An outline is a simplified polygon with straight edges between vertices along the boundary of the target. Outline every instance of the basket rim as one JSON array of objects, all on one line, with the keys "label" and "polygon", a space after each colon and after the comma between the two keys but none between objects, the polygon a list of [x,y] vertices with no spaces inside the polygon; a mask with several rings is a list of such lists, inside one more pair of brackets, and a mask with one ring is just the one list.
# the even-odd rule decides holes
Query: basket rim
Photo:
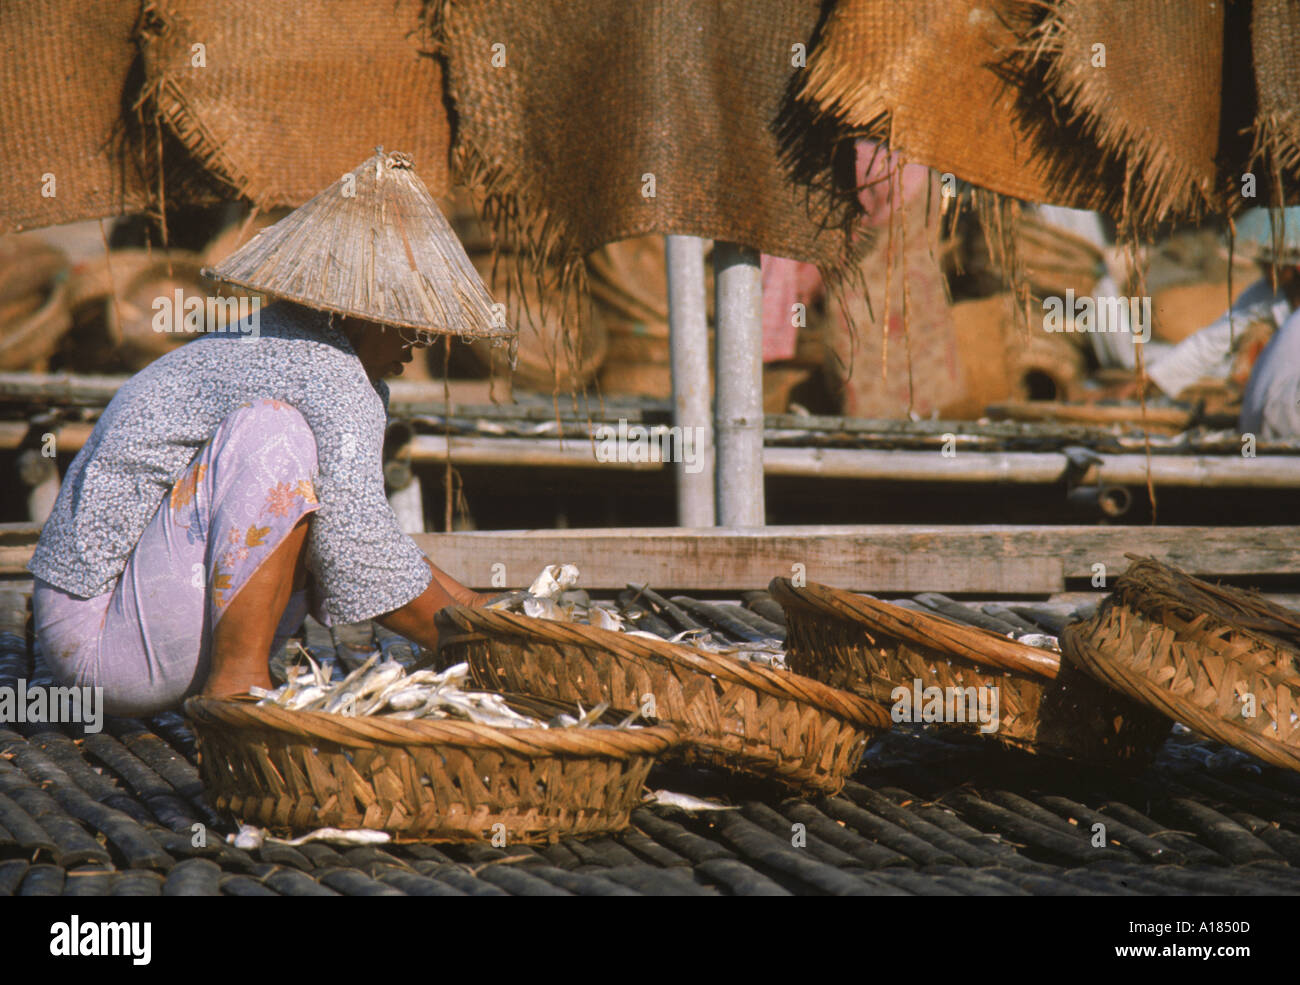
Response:
[{"label": "basket rim", "polygon": [[1155,629],[1168,627],[1131,607],[1117,601],[1113,606],[1105,607],[1089,620],[1067,625],[1061,635],[1062,649],[1069,659],[1095,679],[1175,721],[1184,723],[1222,743],[1247,752],[1269,763],[1285,768],[1300,770],[1300,749],[1233,723],[1182,695],[1176,694],[1105,654],[1092,639],[1112,609],[1121,609],[1137,623]]},{"label": "basket rim", "polygon": [[[1257,592],[1208,582],[1152,557],[1128,553],[1125,557],[1133,563],[1116,580],[1111,598],[1153,622],[1163,623],[1157,612],[1181,610],[1192,617],[1202,616],[1211,623],[1265,645],[1288,652],[1300,659],[1300,614],[1269,601]],[[1175,597],[1174,591],[1186,592],[1187,598]]]},{"label": "basket rim", "polygon": [[888,729],[893,723],[887,710],[878,703],[799,674],[752,665],[724,654],[711,654],[661,640],[629,635],[583,624],[533,618],[515,613],[455,605],[446,607],[436,615],[441,629],[451,626],[451,633],[439,632],[439,652],[446,646],[496,634],[521,637],[537,641],[600,648],[631,659],[650,659],[689,667],[693,670],[736,683],[776,697],[804,702],[859,727]]},{"label": "basket rim", "polygon": [[383,745],[415,747],[445,745],[509,752],[524,756],[573,755],[626,759],[657,755],[682,741],[681,730],[670,724],[630,729],[574,729],[504,728],[476,723],[450,720],[387,720],[382,716],[353,717],[314,711],[296,711],[224,698],[193,696],[184,701],[184,713],[197,724],[238,730],[270,730],[304,740],[324,741],[346,746],[367,747]]},{"label": "basket rim", "polygon": [[855,623],[870,632],[876,632],[940,651],[971,662],[1050,680],[1060,676],[1060,657],[1048,651],[1029,646],[977,627],[969,627],[935,616],[902,608],[881,600],[814,582],[796,587],[789,578],[777,577],[769,585],[769,593],[787,610],[801,608],[813,613]]}]

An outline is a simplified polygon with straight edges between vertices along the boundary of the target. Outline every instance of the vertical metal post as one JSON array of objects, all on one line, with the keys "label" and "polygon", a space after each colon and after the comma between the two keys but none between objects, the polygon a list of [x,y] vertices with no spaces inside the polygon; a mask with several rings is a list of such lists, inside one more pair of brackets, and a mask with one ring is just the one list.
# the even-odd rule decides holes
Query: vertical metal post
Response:
[{"label": "vertical metal post", "polygon": [[762,526],[765,522],[763,451],[761,268],[759,252],[732,243],[714,242],[716,335],[715,346],[716,399],[715,408],[717,455],[716,486],[717,513],[721,526]]},{"label": "vertical metal post", "polygon": [[708,334],[703,240],[693,236],[670,235],[665,237],[670,335],[670,355],[674,411],[673,426],[680,429],[679,448],[686,452],[676,464],[677,512],[678,525],[686,527],[707,527],[715,525],[713,427],[710,397]]}]

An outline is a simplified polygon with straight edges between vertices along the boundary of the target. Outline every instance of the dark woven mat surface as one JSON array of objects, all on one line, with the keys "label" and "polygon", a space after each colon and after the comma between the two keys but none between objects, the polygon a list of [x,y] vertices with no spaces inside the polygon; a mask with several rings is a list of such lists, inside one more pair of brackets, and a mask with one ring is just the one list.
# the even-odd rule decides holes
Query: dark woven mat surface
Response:
[{"label": "dark woven mat surface", "polygon": [[[776,788],[730,775],[660,768],[650,776],[650,787],[728,800],[737,810],[690,813],[658,805],[638,810],[628,831],[615,836],[536,847],[274,845],[246,851],[225,843],[233,825],[215,815],[203,797],[192,734],[177,714],[145,720],[107,719],[98,735],[45,725],[0,726],[0,895],[501,895],[753,895],[766,894],[973,895],[1300,894],[1300,777],[1175,728],[1154,765],[1135,777],[1000,750],[977,737],[900,725],[871,747],[853,781],[834,798],[797,799]],[[1096,824],[1105,824],[1104,847],[1096,847]],[[15,676],[11,650],[3,677]]]},{"label": "dark woven mat surface", "polygon": [[[910,895],[1300,894],[1300,779],[1187,736],[1173,736],[1149,773],[1128,781],[916,732],[898,732],[876,744],[856,779],[838,797],[801,800],[736,778],[658,771],[651,785],[728,797],[739,810],[691,814],[657,805],[636,812],[633,827],[621,835],[538,847],[265,845],[247,852],[224,842],[232,828],[205,803],[195,766],[192,735],[177,716],[166,715],[149,721],[110,720],[103,733],[79,741],[60,731],[0,732],[0,894],[27,895],[388,895],[867,894]],[[1093,847],[1095,823],[1106,824],[1106,848]],[[196,845],[195,824],[206,825],[206,845]]]}]

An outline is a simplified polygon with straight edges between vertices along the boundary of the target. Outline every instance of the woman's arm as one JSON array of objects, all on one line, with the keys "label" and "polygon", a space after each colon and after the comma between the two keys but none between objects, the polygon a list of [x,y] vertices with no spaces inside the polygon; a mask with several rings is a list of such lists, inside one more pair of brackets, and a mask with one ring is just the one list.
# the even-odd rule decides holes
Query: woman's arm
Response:
[{"label": "woman's arm", "polygon": [[437,635],[434,625],[434,617],[437,612],[448,605],[458,604],[470,606],[483,606],[492,596],[475,592],[457,581],[426,558],[432,577],[428,586],[420,595],[402,607],[377,617],[377,621],[388,629],[431,649],[435,649],[437,645]]}]

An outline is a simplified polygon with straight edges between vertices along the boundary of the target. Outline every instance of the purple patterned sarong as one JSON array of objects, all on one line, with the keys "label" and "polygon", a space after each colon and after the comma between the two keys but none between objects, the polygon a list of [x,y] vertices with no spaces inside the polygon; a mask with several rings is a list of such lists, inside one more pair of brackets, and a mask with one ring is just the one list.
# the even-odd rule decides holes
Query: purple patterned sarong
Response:
[{"label": "purple patterned sarong", "polygon": [[[172,707],[201,688],[208,675],[212,635],[224,612],[253,574],[303,517],[319,509],[313,484],[317,471],[316,442],[303,416],[289,404],[261,399],[228,415],[178,479],[145,530],[113,590],[93,598],[78,598],[37,578],[33,599],[35,628],[51,672],[66,685],[103,687],[106,712],[116,715],[144,715]],[[300,625],[307,611],[306,590],[293,592],[271,653]]]}]

